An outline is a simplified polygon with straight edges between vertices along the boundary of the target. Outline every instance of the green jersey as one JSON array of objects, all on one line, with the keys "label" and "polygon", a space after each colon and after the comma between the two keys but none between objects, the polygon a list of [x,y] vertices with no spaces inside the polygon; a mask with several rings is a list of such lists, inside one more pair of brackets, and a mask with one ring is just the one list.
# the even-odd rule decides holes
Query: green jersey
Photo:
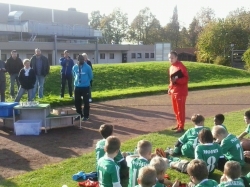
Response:
[{"label": "green jersey", "polygon": [[223,182],[218,185],[218,187],[245,187],[243,180],[240,178],[236,179],[231,181]]},{"label": "green jersey", "polygon": [[146,159],[142,157],[136,158],[130,157],[132,156],[128,156],[126,157],[127,165],[129,168],[129,183],[128,187],[133,187],[137,185],[138,185],[137,179],[138,177],[139,169],[145,166],[149,165],[149,161]]},{"label": "green jersey", "polygon": [[221,141],[221,145],[222,151],[224,155],[227,160],[231,160],[239,162],[241,165],[242,167],[245,164],[244,159],[242,146],[241,146],[240,142],[237,137],[231,134],[227,134],[229,135]]},{"label": "green jersey", "polygon": [[246,129],[245,132],[249,134],[250,134],[250,124],[248,124]]},{"label": "green jersey", "polygon": [[187,131],[177,140],[183,144],[181,148],[182,155],[183,155],[190,158],[194,158],[194,150],[198,143],[198,135],[200,131],[201,130],[205,127],[203,126],[199,126],[192,128],[187,130]]},{"label": "green jersey", "polygon": [[217,187],[218,185],[219,184],[215,181],[211,179],[204,179],[204,180],[199,183],[200,184],[195,185],[195,187]]},{"label": "green jersey", "polygon": [[121,186],[120,182],[119,171],[119,166],[115,163],[113,159],[110,158],[105,155],[106,156],[104,156],[98,160],[97,170],[98,174],[98,180],[101,187],[108,187],[117,186]]},{"label": "green jersey", "polygon": [[250,171],[245,177],[249,184],[250,184]]},{"label": "green jersey", "polygon": [[221,149],[220,145],[216,143],[209,143],[205,144],[199,144],[195,149],[195,159],[200,159],[206,162],[208,171],[211,173],[212,173],[218,164],[219,158],[223,158],[224,157]]},{"label": "green jersey", "polygon": [[154,187],[165,187],[165,185],[161,183],[158,181],[157,181]]},{"label": "green jersey", "polygon": [[[103,139],[97,142],[95,152],[96,150],[96,161],[98,162],[99,159],[105,155],[105,153],[104,148],[106,139]],[[116,163],[118,163],[122,161],[123,159],[124,161],[124,159],[120,151],[120,149],[117,155],[114,159]]]}]

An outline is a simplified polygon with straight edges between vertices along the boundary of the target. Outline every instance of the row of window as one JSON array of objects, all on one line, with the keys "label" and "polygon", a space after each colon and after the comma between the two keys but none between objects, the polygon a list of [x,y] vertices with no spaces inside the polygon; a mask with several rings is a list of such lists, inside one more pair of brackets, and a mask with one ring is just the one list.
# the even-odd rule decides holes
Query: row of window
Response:
[{"label": "row of window", "polygon": [[[142,53],[136,53],[138,54],[134,53],[131,53],[131,58],[133,59],[138,58],[136,59],[141,58],[142,58]],[[145,58],[149,58],[149,53],[145,53]],[[150,58],[154,58],[154,53],[150,53]],[[136,55],[137,55],[137,56],[136,57]]]}]

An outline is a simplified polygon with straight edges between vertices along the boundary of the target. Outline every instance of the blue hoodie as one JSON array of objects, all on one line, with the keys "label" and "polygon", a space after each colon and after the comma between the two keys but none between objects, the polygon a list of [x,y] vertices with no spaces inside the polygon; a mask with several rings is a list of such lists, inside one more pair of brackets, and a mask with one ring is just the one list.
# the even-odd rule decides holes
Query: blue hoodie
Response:
[{"label": "blue hoodie", "polygon": [[[91,67],[86,63],[82,63],[84,64],[80,66],[77,64],[75,64],[72,69],[72,71],[74,78],[74,86],[77,87],[88,87],[90,86],[90,82],[93,78],[93,75]],[[80,70],[80,75],[79,72],[79,68]]]},{"label": "blue hoodie", "polygon": [[61,57],[63,58],[60,58],[60,65],[62,66],[61,73],[65,75],[71,75],[72,73],[72,69],[74,65],[74,61],[69,57],[69,59],[64,58],[66,57]]}]

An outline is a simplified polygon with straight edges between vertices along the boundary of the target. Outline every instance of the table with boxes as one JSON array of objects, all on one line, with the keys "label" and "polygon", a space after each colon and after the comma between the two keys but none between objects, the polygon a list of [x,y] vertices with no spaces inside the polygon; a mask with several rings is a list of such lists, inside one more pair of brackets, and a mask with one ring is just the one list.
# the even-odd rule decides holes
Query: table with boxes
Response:
[{"label": "table with boxes", "polygon": [[[48,129],[68,126],[73,125],[73,121],[74,117],[80,116],[75,111],[68,107],[54,110],[51,114],[50,104],[33,104],[25,105],[17,103],[0,103],[0,116],[3,120],[3,124],[8,126],[14,128],[16,135],[38,135],[41,131],[41,129],[44,129],[46,134],[47,130]],[[79,126],[81,129],[81,120],[79,120]]]}]

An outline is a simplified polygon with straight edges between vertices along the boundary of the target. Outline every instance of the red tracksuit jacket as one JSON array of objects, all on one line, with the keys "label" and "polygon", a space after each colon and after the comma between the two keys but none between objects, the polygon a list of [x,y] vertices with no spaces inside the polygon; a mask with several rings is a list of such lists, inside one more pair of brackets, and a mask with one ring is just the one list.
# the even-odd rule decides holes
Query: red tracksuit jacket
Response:
[{"label": "red tracksuit jacket", "polygon": [[[187,96],[188,94],[188,79],[189,79],[187,70],[185,66],[184,66],[182,62],[178,61],[176,62],[170,66],[169,71],[170,82],[169,89],[169,94],[173,95],[171,94],[182,96]],[[171,75],[178,71],[179,70],[181,70],[184,76],[185,77],[179,78],[177,79],[174,85],[171,80]]]}]

